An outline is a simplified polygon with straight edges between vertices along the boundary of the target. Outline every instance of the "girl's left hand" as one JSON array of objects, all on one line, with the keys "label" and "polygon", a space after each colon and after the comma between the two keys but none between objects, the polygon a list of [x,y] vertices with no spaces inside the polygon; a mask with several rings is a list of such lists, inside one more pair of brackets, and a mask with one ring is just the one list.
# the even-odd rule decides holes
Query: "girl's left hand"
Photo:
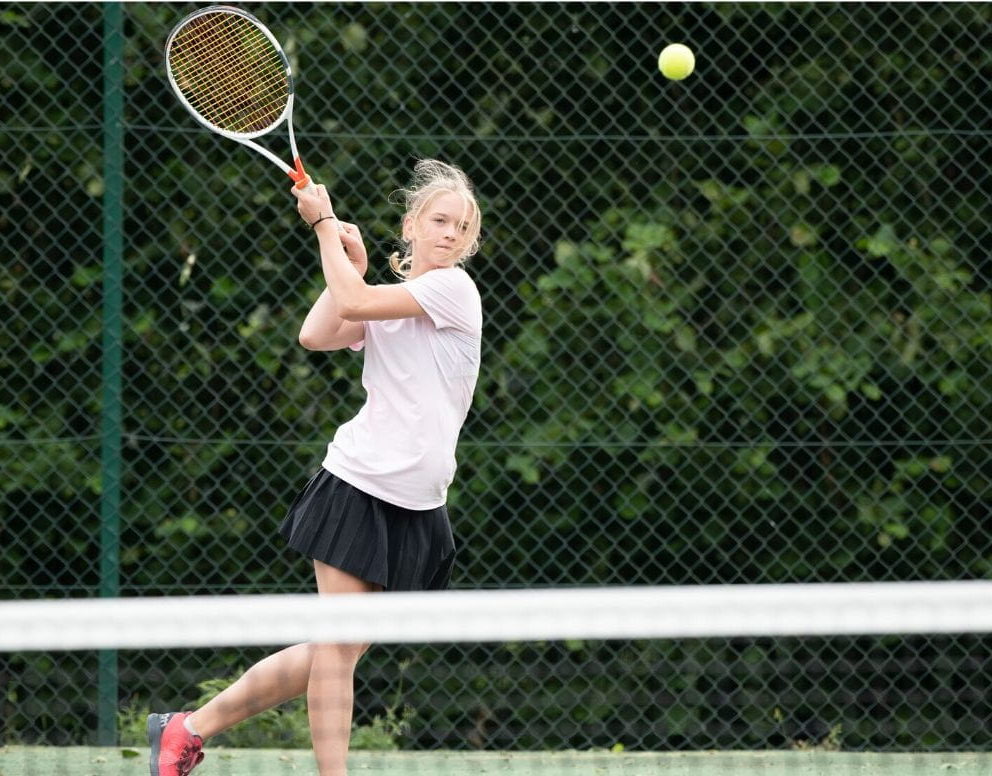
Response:
[{"label": "girl's left hand", "polygon": [[367,273],[368,261],[367,251],[360,231],[357,225],[345,222],[339,222],[338,233],[344,249],[349,260],[362,277]]},{"label": "girl's left hand", "polygon": [[334,215],[333,207],[324,184],[318,184],[312,189],[297,189],[294,185],[291,191],[298,201],[298,211],[300,215],[307,224],[311,225],[320,218]]}]

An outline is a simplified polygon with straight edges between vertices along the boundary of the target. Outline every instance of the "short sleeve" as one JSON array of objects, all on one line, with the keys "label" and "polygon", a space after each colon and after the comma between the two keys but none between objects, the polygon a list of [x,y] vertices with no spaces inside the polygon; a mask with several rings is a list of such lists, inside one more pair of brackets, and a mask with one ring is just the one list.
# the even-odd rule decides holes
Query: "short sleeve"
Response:
[{"label": "short sleeve", "polygon": [[349,349],[355,352],[358,352],[364,349],[366,338],[368,336],[367,327],[367,322],[363,322],[363,328],[365,329],[365,333],[363,337],[348,346]]},{"label": "short sleeve", "polygon": [[472,334],[481,334],[482,324],[482,313],[480,296],[474,282],[462,268],[442,268],[429,271],[412,280],[406,281],[404,285],[431,319],[437,329],[452,328]]}]

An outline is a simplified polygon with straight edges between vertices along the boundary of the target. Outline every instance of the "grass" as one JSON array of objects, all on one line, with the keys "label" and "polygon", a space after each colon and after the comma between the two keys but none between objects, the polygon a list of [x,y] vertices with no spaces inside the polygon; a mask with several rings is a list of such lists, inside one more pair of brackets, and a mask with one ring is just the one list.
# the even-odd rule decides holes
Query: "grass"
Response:
[{"label": "grass", "polygon": [[[762,776],[973,776],[992,776],[992,753],[888,754],[810,751],[652,753],[562,752],[558,753],[498,752],[354,752],[349,761],[350,776],[491,776]],[[147,748],[46,747],[11,746],[0,748],[0,776],[148,776]],[[246,749],[226,749],[209,748],[207,759],[195,772],[195,776],[317,776],[310,750]]]}]

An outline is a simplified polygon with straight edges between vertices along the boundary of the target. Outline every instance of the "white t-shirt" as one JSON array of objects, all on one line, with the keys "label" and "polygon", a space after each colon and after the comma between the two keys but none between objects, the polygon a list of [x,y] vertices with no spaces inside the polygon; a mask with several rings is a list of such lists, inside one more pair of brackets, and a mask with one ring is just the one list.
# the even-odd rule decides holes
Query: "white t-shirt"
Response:
[{"label": "white t-shirt", "polygon": [[480,295],[470,276],[460,268],[438,268],[403,283],[428,315],[404,319],[364,322],[365,339],[350,346],[355,350],[366,349],[362,381],[368,399],[355,417],[338,428],[323,463],[324,468],[358,489],[394,505],[414,510],[427,510],[443,505],[456,468],[455,449],[459,433],[470,406],[480,366],[482,315]]}]

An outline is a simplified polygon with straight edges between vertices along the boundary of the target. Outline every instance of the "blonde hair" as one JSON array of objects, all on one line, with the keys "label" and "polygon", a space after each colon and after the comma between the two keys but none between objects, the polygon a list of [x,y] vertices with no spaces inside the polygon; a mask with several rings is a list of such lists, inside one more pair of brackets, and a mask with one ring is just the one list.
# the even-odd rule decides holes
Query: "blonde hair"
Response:
[{"label": "blonde hair", "polygon": [[[481,227],[481,212],[471,181],[459,167],[433,159],[422,159],[415,163],[412,180],[408,188],[394,192],[390,199],[398,197],[405,206],[404,219],[409,216],[415,224],[428,206],[440,195],[450,193],[460,195],[465,202],[467,213],[463,220],[465,227],[463,250],[453,265],[461,264],[478,251],[480,245]],[[389,257],[389,266],[396,275],[404,279],[409,275],[412,265],[412,244],[401,237],[403,245],[403,256],[398,251]]]}]

